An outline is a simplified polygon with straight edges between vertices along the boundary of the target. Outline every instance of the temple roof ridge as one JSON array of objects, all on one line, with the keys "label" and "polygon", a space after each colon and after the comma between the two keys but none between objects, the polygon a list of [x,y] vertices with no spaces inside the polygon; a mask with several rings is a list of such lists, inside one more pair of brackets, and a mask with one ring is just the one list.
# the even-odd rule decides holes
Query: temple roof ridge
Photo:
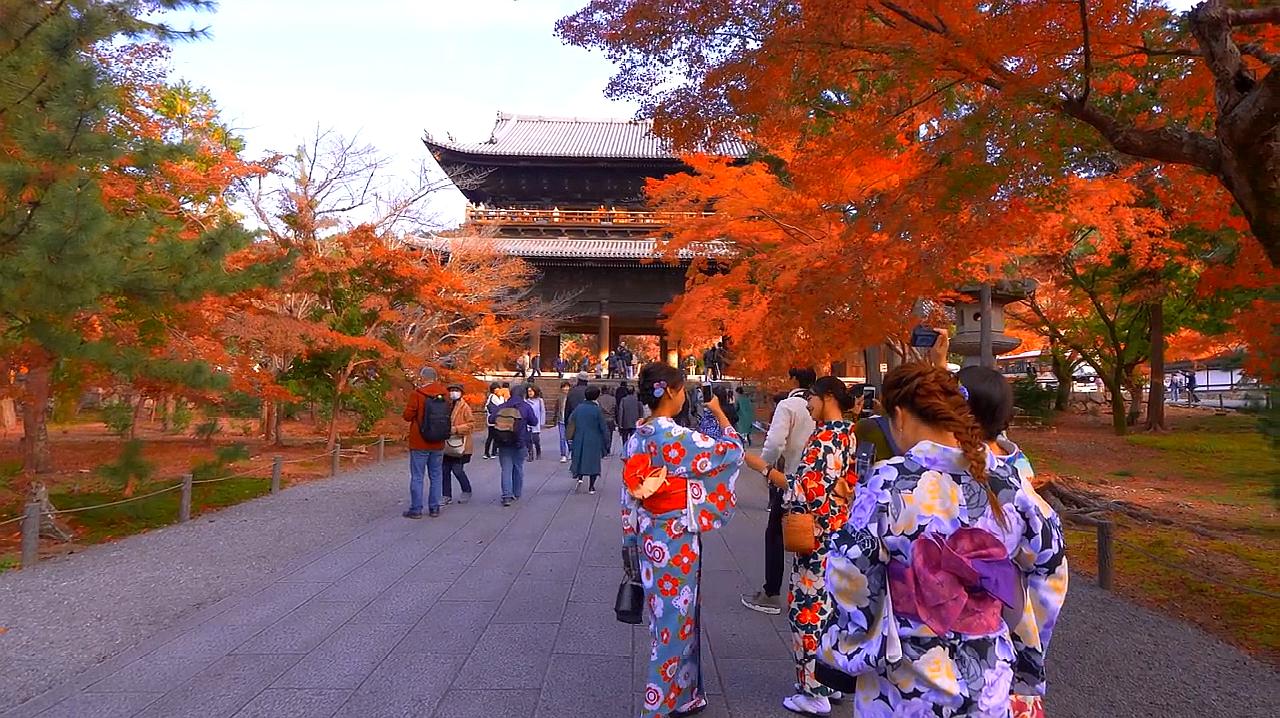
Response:
[{"label": "temple roof ridge", "polygon": [[[433,151],[444,150],[464,155],[498,157],[525,157],[668,161],[680,159],[670,142],[654,134],[651,121],[643,119],[560,117],[541,115],[527,115],[499,111],[488,139],[480,142],[459,142],[447,135],[444,141],[427,132],[423,140]],[[733,157],[745,157],[746,146],[737,140],[721,143],[712,149],[712,153]]]}]

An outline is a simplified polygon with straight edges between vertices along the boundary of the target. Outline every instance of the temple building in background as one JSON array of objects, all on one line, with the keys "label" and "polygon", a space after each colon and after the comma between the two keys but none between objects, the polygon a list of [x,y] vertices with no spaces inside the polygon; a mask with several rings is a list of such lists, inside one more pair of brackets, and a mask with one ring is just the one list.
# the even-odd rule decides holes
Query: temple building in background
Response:
[{"label": "temple building in background", "polygon": [[[523,258],[541,273],[536,288],[544,300],[573,297],[564,319],[536,331],[530,347],[542,355],[544,371],[560,352],[561,334],[594,334],[601,359],[624,336],[658,336],[661,358],[674,363],[679,355],[700,352],[702,348],[669,346],[660,324],[663,308],[683,290],[692,255],[658,260],[656,242],[675,215],[648,210],[645,200],[644,181],[688,170],[666,142],[653,134],[650,122],[637,120],[596,120],[500,114],[487,140],[470,144],[428,135],[423,141],[469,202],[461,232],[492,237],[499,251]],[[725,156],[745,157],[745,146],[734,142],[718,149]],[[447,250],[448,238],[428,239]]]}]

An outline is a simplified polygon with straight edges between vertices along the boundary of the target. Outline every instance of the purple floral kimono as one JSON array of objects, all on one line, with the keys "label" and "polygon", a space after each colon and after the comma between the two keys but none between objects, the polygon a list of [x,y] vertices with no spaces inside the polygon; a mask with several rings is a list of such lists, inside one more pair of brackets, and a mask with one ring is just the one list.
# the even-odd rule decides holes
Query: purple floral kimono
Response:
[{"label": "purple floral kimono", "polygon": [[[989,455],[987,477],[1003,508],[1004,526],[997,522],[985,488],[969,474],[961,450],[922,441],[903,455],[882,463],[857,489],[847,525],[833,536],[825,579],[835,604],[835,621],[826,629],[818,654],[819,660],[857,677],[853,713],[861,718],[902,716],[1006,718],[1011,712],[1010,693],[1041,694],[1045,685],[1043,656],[1067,591],[1067,570],[1062,530],[1056,513],[1033,491],[1028,491],[1012,465]],[[931,580],[950,587],[953,594],[925,592]]]}]

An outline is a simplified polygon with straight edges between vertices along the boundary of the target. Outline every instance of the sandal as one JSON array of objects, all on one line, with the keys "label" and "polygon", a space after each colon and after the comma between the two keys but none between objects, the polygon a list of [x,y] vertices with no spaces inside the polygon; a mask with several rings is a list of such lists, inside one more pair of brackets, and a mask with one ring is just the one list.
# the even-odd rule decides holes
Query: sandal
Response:
[{"label": "sandal", "polygon": [[703,698],[697,698],[692,706],[681,710],[672,711],[669,715],[669,718],[684,718],[688,716],[692,716],[702,712],[708,707],[708,702]]},{"label": "sandal", "polygon": [[[784,708],[791,712],[801,715],[823,718],[830,715],[830,702],[824,698],[806,696],[802,694],[797,694],[783,699],[782,704]],[[819,706],[826,704],[826,710],[822,710]]]}]

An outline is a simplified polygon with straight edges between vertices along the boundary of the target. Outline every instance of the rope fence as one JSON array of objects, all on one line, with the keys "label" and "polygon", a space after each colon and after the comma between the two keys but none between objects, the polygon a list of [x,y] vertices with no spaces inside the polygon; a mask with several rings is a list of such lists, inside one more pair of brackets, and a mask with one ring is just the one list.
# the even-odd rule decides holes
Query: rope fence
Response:
[{"label": "rope fence", "polygon": [[[1104,518],[1098,519],[1087,517],[1082,523],[1095,525],[1097,538],[1097,580],[1100,587],[1111,592],[1114,585],[1115,549],[1116,545],[1141,556],[1158,566],[1187,575],[1208,583],[1241,592],[1266,598],[1280,599],[1280,593],[1272,592],[1220,578],[1190,567],[1170,561],[1138,545],[1115,536],[1115,525],[1110,519]],[[1071,514],[1066,514],[1064,518],[1073,519],[1079,518]]]},{"label": "rope fence", "polygon": [[[56,510],[45,500],[28,502],[23,514],[0,520],[0,527],[17,523],[22,523],[21,535],[22,549],[21,568],[33,567],[38,561],[39,541],[42,529],[53,517],[102,509],[132,503],[175,491],[181,492],[177,522],[182,523],[190,520],[193,487],[236,479],[259,477],[265,467],[257,467],[226,476],[196,480],[191,473],[183,475],[179,483],[139,495],[93,505]],[[340,470],[341,460],[344,456],[353,459],[368,455],[369,449],[375,449],[375,460],[379,463],[385,460],[385,449],[388,444],[398,442],[381,436],[371,442],[345,447],[340,443],[333,449],[311,456],[287,460],[277,454],[272,460],[270,481],[270,494],[280,493],[284,465],[311,462],[328,457],[331,461],[330,476],[336,476]]]}]

